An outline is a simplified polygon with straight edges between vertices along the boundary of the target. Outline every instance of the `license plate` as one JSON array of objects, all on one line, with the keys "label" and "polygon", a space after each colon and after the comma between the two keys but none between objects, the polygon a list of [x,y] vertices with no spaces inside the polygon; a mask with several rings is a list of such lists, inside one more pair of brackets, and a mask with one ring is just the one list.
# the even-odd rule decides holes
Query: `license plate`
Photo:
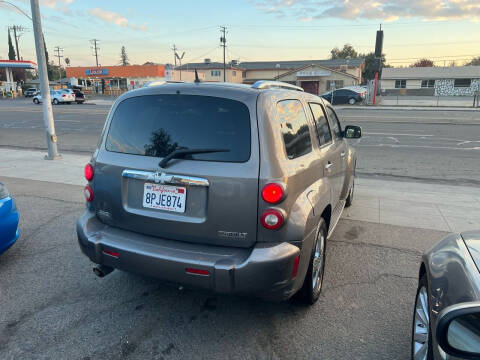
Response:
[{"label": "license plate", "polygon": [[183,213],[185,212],[186,196],[186,188],[166,185],[162,185],[149,183],[144,183],[143,203],[143,207],[167,211]]}]

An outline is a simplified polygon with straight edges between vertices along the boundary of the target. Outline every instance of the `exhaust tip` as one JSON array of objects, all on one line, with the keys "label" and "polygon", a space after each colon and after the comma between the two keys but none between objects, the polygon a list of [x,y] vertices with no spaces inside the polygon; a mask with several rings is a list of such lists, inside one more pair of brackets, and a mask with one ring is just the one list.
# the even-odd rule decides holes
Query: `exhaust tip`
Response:
[{"label": "exhaust tip", "polygon": [[93,270],[94,274],[100,278],[102,278],[111,273],[114,269],[114,268],[109,267],[102,265],[100,265],[93,268]]}]

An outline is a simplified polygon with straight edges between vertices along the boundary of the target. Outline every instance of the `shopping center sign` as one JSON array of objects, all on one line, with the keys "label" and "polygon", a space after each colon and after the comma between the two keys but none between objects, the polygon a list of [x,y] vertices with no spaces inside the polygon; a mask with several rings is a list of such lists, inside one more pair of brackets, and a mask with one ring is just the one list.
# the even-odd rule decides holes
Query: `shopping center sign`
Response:
[{"label": "shopping center sign", "polygon": [[313,77],[330,76],[331,72],[327,70],[319,70],[315,71],[297,71],[296,74],[297,77]]},{"label": "shopping center sign", "polygon": [[101,68],[99,69],[87,69],[86,68],[85,73],[87,76],[104,75],[108,75],[108,69],[106,68]]}]

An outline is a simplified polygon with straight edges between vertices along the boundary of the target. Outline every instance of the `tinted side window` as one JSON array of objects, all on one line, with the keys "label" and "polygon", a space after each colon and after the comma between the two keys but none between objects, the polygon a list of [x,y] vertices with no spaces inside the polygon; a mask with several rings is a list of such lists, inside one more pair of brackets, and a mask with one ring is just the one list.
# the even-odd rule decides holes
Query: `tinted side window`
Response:
[{"label": "tinted side window", "polygon": [[328,107],[327,106],[327,111],[332,127],[333,132],[336,139],[337,138],[338,139],[343,137],[341,126],[337,116],[336,115],[332,108]]},{"label": "tinted side window", "polygon": [[331,134],[329,125],[322,106],[318,104],[312,103],[311,102],[310,107],[315,120],[317,134],[319,142],[321,146],[326,144],[331,141]]},{"label": "tinted side window", "polygon": [[312,148],[310,134],[307,119],[302,104],[299,100],[286,100],[278,102],[277,107],[278,120],[279,120],[288,159],[294,159],[310,152]]},{"label": "tinted side window", "polygon": [[116,109],[111,122],[106,142],[107,151],[155,157],[164,157],[177,149],[228,149],[228,152],[197,154],[187,155],[184,159],[195,160],[233,162],[244,162],[249,160],[251,148],[250,117],[249,110],[244,103],[224,98],[204,96],[184,95],[155,95],[134,97],[123,100]]}]

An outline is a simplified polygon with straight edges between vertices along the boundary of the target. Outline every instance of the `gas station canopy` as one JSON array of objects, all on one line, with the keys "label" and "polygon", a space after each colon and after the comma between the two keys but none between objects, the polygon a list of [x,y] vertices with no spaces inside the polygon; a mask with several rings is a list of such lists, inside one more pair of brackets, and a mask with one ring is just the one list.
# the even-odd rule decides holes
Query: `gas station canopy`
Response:
[{"label": "gas station canopy", "polygon": [[16,89],[16,85],[14,81],[12,69],[37,69],[37,64],[31,61],[15,60],[0,60],[0,69],[5,67],[6,73],[6,80],[5,89],[7,92]]},{"label": "gas station canopy", "polygon": [[37,64],[31,61],[15,60],[0,60],[0,68],[14,68],[33,69],[37,69]]}]

